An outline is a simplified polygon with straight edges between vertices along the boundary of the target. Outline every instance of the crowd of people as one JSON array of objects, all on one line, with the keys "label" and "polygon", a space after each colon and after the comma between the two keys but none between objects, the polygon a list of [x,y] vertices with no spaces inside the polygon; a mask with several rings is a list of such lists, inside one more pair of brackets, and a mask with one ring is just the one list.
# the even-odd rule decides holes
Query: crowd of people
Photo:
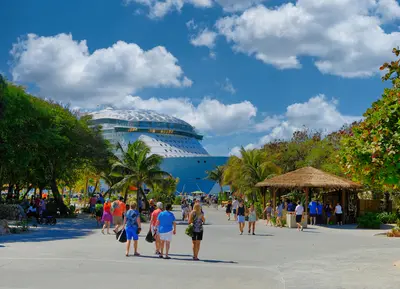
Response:
[{"label": "crowd of people", "polygon": [[[272,207],[272,200],[268,203],[263,211],[266,221],[266,226],[270,225],[271,226],[283,227],[283,222],[282,220],[285,210],[290,214],[294,214],[296,219],[297,228],[299,231],[303,231],[303,223],[305,210],[300,201],[296,203],[290,200],[278,201],[275,208]],[[234,221],[238,223],[241,236],[244,231],[246,220],[248,221],[248,233],[255,235],[255,225],[258,217],[253,203],[246,208],[243,200],[238,200],[237,198],[233,198],[233,200],[229,200],[226,205],[226,214],[229,220],[231,220],[232,213],[234,217]],[[325,216],[327,226],[331,223],[332,216],[335,215],[336,222],[339,226],[343,224],[343,212],[339,201],[333,209],[331,203],[322,204],[322,202],[313,199],[308,205],[309,216],[311,225],[323,225]]]},{"label": "crowd of people", "polygon": [[[169,253],[172,239],[176,232],[176,221],[175,216],[172,212],[172,204],[165,205],[161,202],[149,201],[149,209],[145,212],[139,208],[138,203],[125,204],[122,197],[112,203],[110,199],[104,200],[104,204],[97,196],[92,196],[89,202],[92,215],[96,218],[99,227],[103,223],[101,232],[104,234],[110,234],[111,224],[114,226],[113,233],[118,234],[121,230],[125,230],[127,240],[125,254],[128,257],[132,246],[134,251],[133,256],[140,256],[138,248],[139,235],[141,231],[141,213],[147,213],[150,217],[150,231],[154,239],[155,249],[155,253],[159,258],[170,259]],[[200,248],[200,244],[203,238],[203,225],[205,221],[204,213],[201,207],[200,200],[194,200],[190,201],[185,198],[182,202],[183,220],[187,220],[189,224],[193,225],[192,247],[193,249],[193,260],[197,261]]]}]

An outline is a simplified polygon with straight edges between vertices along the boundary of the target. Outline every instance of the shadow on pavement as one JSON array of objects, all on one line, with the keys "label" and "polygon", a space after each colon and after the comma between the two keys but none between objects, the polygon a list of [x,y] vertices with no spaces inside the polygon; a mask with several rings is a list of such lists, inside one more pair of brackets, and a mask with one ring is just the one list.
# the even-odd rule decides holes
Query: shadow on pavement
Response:
[{"label": "shadow on pavement", "polygon": [[71,239],[80,238],[92,234],[97,227],[95,221],[88,219],[83,219],[78,218],[74,219],[59,219],[57,225],[53,226],[46,225],[40,226],[34,229],[32,228],[29,232],[18,234],[5,235],[0,237],[0,243],[30,242],[39,242],[60,240],[67,239]]},{"label": "shadow on pavement", "polygon": [[[237,262],[233,261],[216,260],[204,259],[205,260],[200,259],[199,261],[194,261],[192,257],[192,255],[171,254],[170,253],[171,259],[169,260],[184,261],[189,261],[198,262],[211,263],[230,264],[238,264]],[[141,255],[137,257],[139,258],[152,259],[160,259],[165,260],[157,256]],[[177,258],[173,256],[191,257],[189,258]],[[131,257],[133,257],[133,255],[128,256]]]}]

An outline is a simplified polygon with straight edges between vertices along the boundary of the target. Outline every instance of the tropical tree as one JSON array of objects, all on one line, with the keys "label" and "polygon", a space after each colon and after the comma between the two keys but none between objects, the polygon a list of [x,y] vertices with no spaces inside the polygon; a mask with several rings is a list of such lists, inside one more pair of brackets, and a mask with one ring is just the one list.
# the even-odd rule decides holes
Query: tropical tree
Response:
[{"label": "tropical tree", "polygon": [[[399,63],[400,59],[382,65],[381,70],[388,70],[382,79],[392,81],[393,86],[385,89],[380,99],[373,103],[371,107],[365,112],[363,121],[353,126],[351,130],[345,133],[341,145],[341,161],[345,170],[346,174],[364,183],[370,187],[379,190],[398,190],[400,181],[400,96],[400,73]],[[395,48],[393,51],[397,58],[400,53],[399,49]]]},{"label": "tropical tree", "polygon": [[265,208],[265,191],[255,187],[257,183],[281,173],[281,169],[279,167],[269,160],[267,153],[264,151],[255,149],[251,150],[246,150],[242,147],[240,150],[240,157],[233,156],[229,159],[224,172],[224,182],[230,185],[241,193],[246,195],[255,201],[257,200],[257,193],[262,193],[263,197],[263,204]]},{"label": "tropical tree", "polygon": [[73,187],[78,180],[85,167],[90,167],[98,175],[107,165],[107,161],[111,153],[108,144],[103,138],[100,127],[91,127],[91,118],[87,116],[82,116],[68,107],[51,101],[47,101],[29,94],[21,87],[6,81],[0,75],[0,112],[1,116],[0,127],[0,188],[7,184],[9,201],[14,196],[14,201],[24,189],[26,193],[33,188],[41,190],[51,188],[54,199],[64,214],[67,210],[60,195],[60,185]]},{"label": "tropical tree", "polygon": [[177,186],[179,182],[179,178],[168,177],[158,181],[160,182],[153,183],[152,187],[152,191],[149,193],[148,198],[154,199],[161,202],[165,203],[173,203],[177,190]]},{"label": "tropical tree", "polygon": [[206,179],[211,180],[217,183],[220,187],[220,194],[222,197],[223,191],[223,187],[224,171],[225,167],[223,166],[216,166],[214,170],[210,171],[206,171],[207,175]]},{"label": "tropical tree", "polygon": [[145,184],[151,187],[156,183],[162,182],[165,178],[170,177],[170,174],[164,171],[160,168],[163,159],[162,156],[155,154],[151,154],[150,148],[142,140],[138,140],[133,143],[128,145],[126,152],[119,143],[117,148],[122,151],[122,156],[121,160],[115,162],[112,167],[112,171],[111,175],[115,177],[122,177],[121,181],[115,184],[112,188],[124,191],[125,193],[124,199],[127,200],[128,190],[129,186],[136,186],[137,190],[137,194],[136,198],[138,202],[141,196],[146,197],[143,191],[143,185]]}]

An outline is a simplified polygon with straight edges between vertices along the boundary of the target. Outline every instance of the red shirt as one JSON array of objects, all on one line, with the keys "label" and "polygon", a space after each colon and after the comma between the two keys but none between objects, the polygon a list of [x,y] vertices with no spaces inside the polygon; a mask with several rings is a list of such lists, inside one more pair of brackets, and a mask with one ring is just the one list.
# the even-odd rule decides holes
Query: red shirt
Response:
[{"label": "red shirt", "polygon": [[152,226],[156,226],[156,224],[158,219],[158,215],[162,212],[161,209],[157,208],[159,209],[156,209],[154,212],[153,210],[152,216],[152,220],[151,224]]}]

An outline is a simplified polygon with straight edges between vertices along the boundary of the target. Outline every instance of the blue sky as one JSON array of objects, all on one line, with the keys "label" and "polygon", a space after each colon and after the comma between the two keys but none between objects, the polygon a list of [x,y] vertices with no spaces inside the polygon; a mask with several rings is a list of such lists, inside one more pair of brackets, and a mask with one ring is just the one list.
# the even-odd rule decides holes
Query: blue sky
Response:
[{"label": "blue sky", "polygon": [[302,0],[298,1],[268,0],[167,0],[130,0],[84,0],[56,1],[50,0],[34,1],[14,0],[3,3],[0,12],[3,26],[0,47],[0,69],[9,79],[25,85],[33,93],[65,102],[84,109],[93,109],[99,106],[131,107],[152,109],[177,116],[189,122],[205,135],[204,144],[211,154],[224,155],[237,151],[238,146],[257,147],[275,138],[288,138],[294,130],[305,126],[319,130],[332,131],[344,124],[359,118],[362,114],[381,94],[384,86],[378,73],[379,65],[392,58],[391,49],[400,43],[399,25],[400,7],[396,0]]}]

